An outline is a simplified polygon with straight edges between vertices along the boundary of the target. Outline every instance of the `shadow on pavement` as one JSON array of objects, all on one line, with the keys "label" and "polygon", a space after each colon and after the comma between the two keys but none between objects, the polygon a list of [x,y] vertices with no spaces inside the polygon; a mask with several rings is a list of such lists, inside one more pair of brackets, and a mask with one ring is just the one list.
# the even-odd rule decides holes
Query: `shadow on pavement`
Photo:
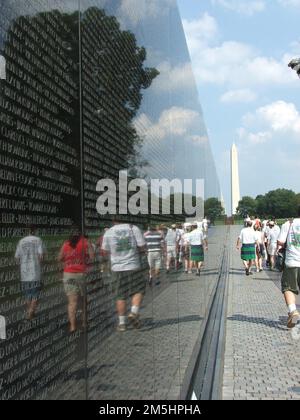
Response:
[{"label": "shadow on pavement", "polygon": [[166,326],[176,324],[176,325],[184,323],[199,321],[203,320],[204,319],[199,316],[195,315],[191,315],[191,316],[180,317],[167,319],[163,320],[158,320],[156,321],[152,319],[154,318],[147,318],[143,320],[143,324],[141,330],[142,331],[147,331]]},{"label": "shadow on pavement", "polygon": [[267,326],[271,328],[276,329],[283,331],[287,331],[287,328],[284,326],[286,321],[286,318],[280,317],[278,321],[268,319],[264,318],[255,317],[251,317],[243,315],[236,314],[236,315],[227,318],[228,321],[232,321],[245,322],[256,324],[261,324]]}]

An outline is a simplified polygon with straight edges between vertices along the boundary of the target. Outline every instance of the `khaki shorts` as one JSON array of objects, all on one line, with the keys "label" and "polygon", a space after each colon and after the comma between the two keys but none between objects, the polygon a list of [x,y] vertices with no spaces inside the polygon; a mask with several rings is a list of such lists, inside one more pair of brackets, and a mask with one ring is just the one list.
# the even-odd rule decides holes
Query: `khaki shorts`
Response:
[{"label": "khaki shorts", "polygon": [[299,295],[300,285],[300,268],[293,268],[285,267],[282,277],[282,291],[283,293],[290,292],[295,293],[293,294]]},{"label": "khaki shorts", "polygon": [[176,258],[177,256],[177,252],[176,247],[172,246],[168,246],[167,249],[167,256],[170,258]]},{"label": "khaki shorts", "polygon": [[63,280],[64,288],[66,295],[72,295],[76,294],[79,295],[84,296],[86,283],[85,282],[85,274],[81,273],[64,273]]},{"label": "khaki shorts", "polygon": [[112,290],[116,300],[126,300],[137,294],[145,294],[146,289],[146,285],[145,272],[142,270],[137,270],[139,271],[112,272]]},{"label": "khaki shorts", "polygon": [[160,270],[161,268],[162,263],[162,259],[161,252],[149,252],[148,255],[148,262],[151,270],[152,269]]},{"label": "khaki shorts", "polygon": [[270,256],[275,256],[276,254],[277,248],[277,244],[271,244],[273,243],[269,244],[268,248],[268,252]]}]

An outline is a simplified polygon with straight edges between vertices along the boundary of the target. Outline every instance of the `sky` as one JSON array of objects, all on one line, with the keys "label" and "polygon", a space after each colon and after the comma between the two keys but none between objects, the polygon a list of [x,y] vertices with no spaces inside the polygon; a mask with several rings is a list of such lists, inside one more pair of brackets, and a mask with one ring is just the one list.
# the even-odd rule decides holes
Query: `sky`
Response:
[{"label": "sky", "polygon": [[300,193],[300,78],[287,66],[291,59],[300,57],[300,0],[178,0],[179,7],[186,36],[205,120],[228,213],[231,209],[230,188],[230,150],[233,143],[237,145],[239,153],[241,195],[255,197],[277,188],[288,188]]}]

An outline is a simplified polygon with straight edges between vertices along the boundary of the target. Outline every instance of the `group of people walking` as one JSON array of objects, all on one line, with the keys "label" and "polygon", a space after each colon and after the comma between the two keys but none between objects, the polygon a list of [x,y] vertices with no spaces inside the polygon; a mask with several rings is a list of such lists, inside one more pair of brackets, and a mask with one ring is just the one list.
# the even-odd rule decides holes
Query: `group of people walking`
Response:
[{"label": "group of people walking", "polygon": [[[86,275],[99,263],[98,267],[101,273],[108,276],[112,291],[116,301],[116,308],[118,316],[118,332],[124,332],[128,321],[136,328],[140,328],[140,309],[148,282],[151,286],[160,284],[160,273],[164,263],[167,275],[173,266],[176,271],[183,265],[186,273],[192,274],[194,269],[199,277],[204,260],[204,248],[208,250],[207,233],[207,219],[200,223],[173,225],[169,228],[162,226],[150,226],[147,232],[143,234],[139,227],[114,219],[112,228],[107,228],[95,244],[77,229],[73,230],[68,240],[63,243],[58,256],[58,262],[61,266],[63,285],[68,301],[68,315],[70,332],[77,331],[77,312],[80,299],[86,295]],[[45,247],[42,240],[35,233],[35,229],[31,228],[29,235],[22,239],[18,244],[15,257],[20,266],[22,287],[27,304],[27,319],[32,320],[35,316],[38,304],[39,295],[41,290],[42,262],[45,255]],[[127,300],[131,301],[130,313],[127,317]],[[87,316],[83,307],[83,317]]]},{"label": "group of people walking", "polygon": [[281,228],[277,225],[275,220],[265,221],[261,222],[258,218],[247,218],[245,222],[246,226],[242,231],[238,239],[237,246],[241,251],[241,256],[244,263],[247,276],[251,274],[251,267],[254,261],[259,272],[263,269],[262,261],[264,260],[269,263],[270,270],[274,271],[276,266],[276,260],[280,252],[283,259],[281,267],[282,275],[281,279],[282,291],[288,310],[288,316],[287,327],[292,330],[298,323],[300,326],[300,313],[297,308],[296,299],[300,291],[300,209],[299,207],[297,217],[286,221]]},{"label": "group of people walking", "polygon": [[260,272],[267,268],[268,268],[272,271],[276,270],[277,247],[277,243],[280,233],[280,228],[275,219],[261,221],[258,217],[248,218],[245,219],[245,225],[240,234],[237,241],[237,248],[241,253],[241,257],[244,264],[246,275],[248,276],[253,274],[252,269],[253,265],[255,267],[257,272]]}]

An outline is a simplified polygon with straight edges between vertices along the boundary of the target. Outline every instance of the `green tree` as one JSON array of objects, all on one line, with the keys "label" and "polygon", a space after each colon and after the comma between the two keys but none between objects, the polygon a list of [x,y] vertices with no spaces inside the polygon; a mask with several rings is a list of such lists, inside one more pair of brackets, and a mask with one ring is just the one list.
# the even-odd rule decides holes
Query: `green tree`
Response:
[{"label": "green tree", "polygon": [[222,206],[221,201],[217,198],[210,198],[205,201],[204,207],[205,211],[205,215],[209,218],[213,224],[215,220],[223,215],[224,215],[224,210]]},{"label": "green tree", "polygon": [[257,201],[251,197],[247,196],[245,196],[240,201],[237,209],[237,213],[241,216],[244,217],[248,215],[255,215],[255,214],[257,211]]},{"label": "green tree", "polygon": [[282,189],[276,189],[278,190],[271,191],[266,194],[264,198],[264,206],[265,212],[263,213],[273,216],[277,218],[282,218],[295,217],[297,214],[297,203],[298,205],[297,195],[292,190]]}]

